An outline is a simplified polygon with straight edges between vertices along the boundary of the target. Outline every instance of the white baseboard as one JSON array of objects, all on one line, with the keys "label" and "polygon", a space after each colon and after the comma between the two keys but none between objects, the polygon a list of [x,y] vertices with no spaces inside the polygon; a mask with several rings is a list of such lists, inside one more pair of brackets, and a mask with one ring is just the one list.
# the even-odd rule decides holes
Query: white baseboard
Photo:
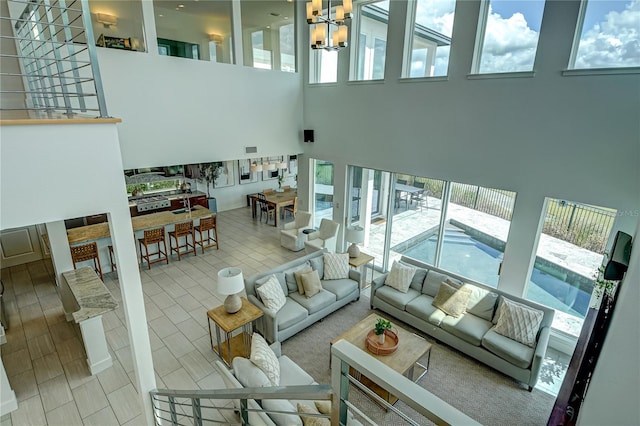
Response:
[{"label": "white baseboard", "polygon": [[113,364],[112,358],[109,354],[108,357],[104,359],[93,364],[90,364],[89,360],[87,359],[88,368],[89,368],[91,375],[95,375],[99,373],[112,366]]},{"label": "white baseboard", "polygon": [[0,405],[0,416],[3,416],[14,411],[18,408],[18,404],[15,393],[12,389],[10,392],[3,392],[2,399]]}]

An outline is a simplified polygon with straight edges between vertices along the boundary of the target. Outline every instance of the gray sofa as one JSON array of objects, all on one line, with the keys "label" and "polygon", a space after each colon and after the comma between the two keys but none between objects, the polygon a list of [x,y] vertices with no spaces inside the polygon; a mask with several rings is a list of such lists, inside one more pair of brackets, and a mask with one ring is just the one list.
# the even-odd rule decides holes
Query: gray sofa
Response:
[{"label": "gray sofa", "polygon": [[[384,284],[387,274],[382,275],[373,280],[371,292],[371,307],[385,312],[448,345],[527,385],[530,392],[536,384],[548,344],[551,324],[553,320],[554,310],[530,301],[510,295],[499,290],[436,268],[409,258],[402,257],[401,262],[417,267],[416,273],[406,294]],[[492,328],[497,322],[496,312],[501,298],[505,298],[523,305],[542,311],[543,315],[534,346],[530,347],[495,332]],[[473,291],[464,314],[456,319],[431,305],[441,283],[447,279],[454,282],[461,282]]]},{"label": "gray sofa", "polygon": [[[264,316],[256,322],[256,328],[265,338],[268,342],[283,341],[352,301],[360,299],[360,273],[355,270],[349,270],[349,278],[334,280],[322,280],[324,269],[323,256],[326,250],[320,250],[304,256],[279,266],[271,270],[260,273],[245,279],[245,287],[248,300],[264,312]],[[286,304],[275,314],[270,310],[266,308],[256,294],[256,281],[273,274],[276,276],[286,296]],[[294,272],[307,266],[318,271],[323,289],[311,299],[299,294],[293,273]]]}]

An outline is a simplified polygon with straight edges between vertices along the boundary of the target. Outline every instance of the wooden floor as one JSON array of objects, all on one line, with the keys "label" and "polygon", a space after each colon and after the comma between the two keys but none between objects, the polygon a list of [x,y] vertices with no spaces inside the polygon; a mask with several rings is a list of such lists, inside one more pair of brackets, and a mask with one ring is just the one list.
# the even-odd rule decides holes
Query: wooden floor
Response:
[{"label": "wooden floor", "polygon": [[[114,366],[95,376],[90,376],[78,325],[65,321],[61,303],[54,284],[52,263],[45,260],[3,269],[1,273],[5,289],[5,305],[10,325],[7,334],[7,343],[0,347],[1,356],[11,385],[19,402],[18,410],[0,418],[0,426],[47,425],[144,425],[138,401],[129,339],[122,304],[118,309],[103,316],[104,327]],[[212,350],[207,325],[207,310],[220,305],[224,298],[216,293],[214,288],[218,270],[230,266],[240,267],[246,277],[302,255],[282,248],[279,243],[279,229],[252,219],[249,207],[218,214],[220,250],[209,249],[203,254],[185,256],[179,263],[174,255],[168,265],[154,265],[151,270],[143,269],[141,274],[154,366],[158,388],[185,389],[208,389],[224,387],[213,362],[217,358]],[[105,274],[105,283],[115,298],[122,301],[116,274]]]}]

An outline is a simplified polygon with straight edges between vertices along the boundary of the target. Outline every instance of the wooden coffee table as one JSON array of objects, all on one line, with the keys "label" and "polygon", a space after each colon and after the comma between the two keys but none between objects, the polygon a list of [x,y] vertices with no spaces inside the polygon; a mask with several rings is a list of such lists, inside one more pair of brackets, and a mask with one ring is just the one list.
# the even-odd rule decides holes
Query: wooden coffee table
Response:
[{"label": "wooden coffee table", "polygon": [[[366,349],[365,340],[369,331],[373,329],[377,319],[384,316],[372,314],[351,328],[331,341],[331,345],[340,340],[345,340],[391,368],[415,382],[425,375],[428,370],[432,345],[423,338],[398,326],[398,320],[391,320],[393,327],[399,338],[398,350],[389,355],[376,355]],[[350,374],[389,403],[394,404],[398,399],[387,391],[352,368]],[[427,354],[427,361],[426,366],[417,362]],[[423,370],[420,374],[416,376],[416,366]]]}]

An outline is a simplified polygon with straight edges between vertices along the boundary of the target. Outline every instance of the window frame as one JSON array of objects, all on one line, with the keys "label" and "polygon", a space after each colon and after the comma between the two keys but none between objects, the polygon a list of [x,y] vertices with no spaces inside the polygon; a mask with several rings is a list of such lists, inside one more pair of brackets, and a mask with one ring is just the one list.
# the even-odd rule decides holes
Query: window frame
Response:
[{"label": "window frame", "polygon": [[[385,56],[384,75],[382,79],[372,79],[359,78],[358,76],[360,68],[359,63],[361,55],[359,51],[362,23],[362,9],[368,5],[382,2],[383,0],[366,0],[353,5],[355,9],[353,14],[349,37],[350,49],[349,68],[349,82],[361,82],[384,81],[386,74],[386,54]],[[388,39],[389,21],[386,22],[387,29],[386,33],[387,37],[385,38],[386,48],[388,48]],[[366,58],[362,58],[363,63]],[[365,46],[365,54],[366,52],[366,44]]]}]

